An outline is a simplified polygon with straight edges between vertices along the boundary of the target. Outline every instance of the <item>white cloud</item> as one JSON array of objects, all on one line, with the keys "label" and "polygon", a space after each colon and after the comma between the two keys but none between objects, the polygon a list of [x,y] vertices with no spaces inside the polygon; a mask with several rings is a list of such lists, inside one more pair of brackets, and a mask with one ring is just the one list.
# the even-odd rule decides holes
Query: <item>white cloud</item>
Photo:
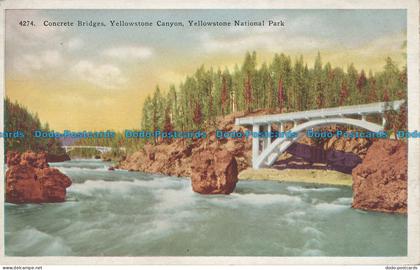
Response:
[{"label": "white cloud", "polygon": [[74,38],[70,39],[67,43],[67,48],[70,50],[77,50],[82,48],[84,44],[83,40],[82,40],[79,38]]},{"label": "white cloud", "polygon": [[16,69],[22,71],[20,72],[27,73],[33,71],[37,71],[41,70],[45,68],[52,68],[60,66],[63,62],[63,57],[58,51],[54,50],[47,50],[37,54],[25,54],[21,55],[15,59],[14,65]]},{"label": "white cloud", "polygon": [[102,64],[96,65],[89,61],[82,60],[72,67],[72,70],[80,79],[88,82],[105,89],[116,89],[124,85],[127,81],[119,68],[113,65],[109,64]]},{"label": "white cloud", "polygon": [[153,51],[152,49],[148,47],[138,46],[127,46],[123,47],[120,47],[110,48],[103,51],[103,55],[110,57],[119,59],[123,60],[138,59],[145,59],[149,58],[153,55]]},{"label": "white cloud", "polygon": [[227,51],[233,53],[241,53],[245,51],[259,50],[263,49],[271,51],[294,50],[306,51],[316,49],[320,49],[331,48],[333,45],[329,41],[306,37],[297,36],[293,37],[289,37],[282,33],[262,34],[264,33],[249,35],[244,35],[216,37],[213,36],[208,33],[204,33],[201,37],[201,44],[200,48],[204,48],[208,52],[212,52]]},{"label": "white cloud", "polygon": [[394,52],[402,54],[404,51],[402,47],[403,43],[406,39],[406,34],[404,33],[398,33],[393,35],[382,37],[379,38],[360,45],[363,49],[362,51],[360,48],[352,48],[358,50],[361,55],[369,56],[374,54],[382,50],[382,51],[386,51],[390,53]]},{"label": "white cloud", "polygon": [[[26,48],[36,46],[45,46],[46,43],[50,43],[50,44],[58,42],[61,38],[61,34],[65,32],[65,28],[53,27],[46,27],[42,26],[42,20],[48,19],[39,14],[39,11],[35,10],[8,10],[6,14],[6,41],[10,48],[21,50],[21,48]],[[23,27],[19,25],[23,18],[26,20],[34,21],[37,25],[36,27]]]}]

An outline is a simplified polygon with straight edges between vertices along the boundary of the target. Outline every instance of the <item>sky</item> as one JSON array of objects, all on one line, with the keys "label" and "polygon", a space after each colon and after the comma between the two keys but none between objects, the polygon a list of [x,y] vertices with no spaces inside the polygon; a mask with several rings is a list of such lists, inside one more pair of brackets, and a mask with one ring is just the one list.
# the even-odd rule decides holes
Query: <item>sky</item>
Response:
[{"label": "sky", "polygon": [[[24,105],[32,112],[37,112],[42,122],[48,122],[51,129],[56,131],[69,130],[122,130],[140,127],[142,104],[147,95],[153,92],[157,84],[165,91],[171,83],[177,85],[202,65],[232,69],[235,64],[241,64],[247,51],[256,51],[259,64],[271,60],[275,53],[285,53],[293,58],[303,55],[305,61],[311,66],[316,55],[319,51],[325,64],[328,60],[332,65],[346,69],[352,62],[357,69],[380,71],[384,65],[386,56],[390,56],[400,67],[405,64],[403,43],[406,39],[406,10],[6,10],[6,53],[5,58],[6,96]],[[285,22],[285,27],[188,27],[188,20],[219,21],[243,20],[241,21],[281,20]],[[84,21],[105,22],[106,27],[43,27],[44,21],[76,22]],[[110,20],[121,21],[149,21],[154,23],[153,27],[110,27]],[[182,21],[185,27],[160,27],[155,25],[158,20],[167,22]],[[19,26],[21,20],[34,21],[35,26]]]}]

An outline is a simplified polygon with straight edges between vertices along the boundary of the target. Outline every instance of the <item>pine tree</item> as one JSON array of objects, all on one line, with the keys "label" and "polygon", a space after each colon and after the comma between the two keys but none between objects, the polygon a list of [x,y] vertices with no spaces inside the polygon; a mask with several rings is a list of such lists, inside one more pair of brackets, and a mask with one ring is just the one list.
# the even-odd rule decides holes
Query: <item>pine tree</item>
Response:
[{"label": "pine tree", "polygon": [[310,108],[322,108],[324,105],[323,91],[324,91],[324,82],[322,66],[321,56],[319,50],[315,60],[313,73],[312,78],[312,89],[311,93],[312,95],[311,100],[315,102],[314,106],[310,106]]},{"label": "pine tree", "polygon": [[323,92],[319,92],[318,95],[317,100],[316,98],[317,107],[318,109],[323,108],[324,108],[325,104],[325,100]]},{"label": "pine tree", "polygon": [[369,91],[367,99],[368,102],[370,103],[378,101],[377,91],[376,86],[376,80],[373,76],[372,72],[370,71],[369,75],[369,79],[368,84]]},{"label": "pine tree", "polygon": [[252,111],[252,88],[250,76],[248,73],[244,88],[245,90],[245,97],[246,107],[248,112]]},{"label": "pine tree", "polygon": [[201,109],[201,107],[198,101],[195,102],[194,110],[193,121],[197,129],[200,129],[202,124],[203,117]]},{"label": "pine tree", "polygon": [[348,94],[347,99],[348,105],[357,104],[358,102],[358,93],[357,89],[358,73],[352,62],[348,67],[347,70],[347,82],[346,80]]},{"label": "pine tree", "polygon": [[384,91],[383,98],[384,103],[385,102],[389,102],[390,100],[389,96],[388,91],[386,88]]},{"label": "pine tree", "polygon": [[[173,125],[171,121],[170,114],[170,107],[168,106],[165,111],[165,115],[164,126],[163,128],[164,132],[172,132],[174,129]],[[166,141],[171,141],[171,139],[166,139]]]},{"label": "pine tree", "polygon": [[223,75],[222,78],[222,83],[221,96],[222,114],[223,116],[226,114],[229,101],[229,97],[227,85],[227,81],[225,75]]},{"label": "pine tree", "polygon": [[248,112],[252,111],[252,110],[254,106],[253,101],[253,87],[255,78],[256,70],[256,54],[254,51],[252,54],[248,53],[246,54],[244,62],[241,71],[244,77],[243,78],[244,83],[243,85],[245,105],[246,109]]},{"label": "pine tree", "polygon": [[366,78],[364,70],[362,70],[358,79],[357,84],[357,88],[359,92],[360,95],[362,91],[363,90],[367,83],[367,78]]},{"label": "pine tree", "polygon": [[342,83],[340,94],[339,106],[345,105],[347,101],[348,96],[349,96],[347,84],[344,80]]},{"label": "pine tree", "polygon": [[278,85],[278,94],[277,96],[278,98],[279,110],[281,114],[283,110],[284,101],[284,97],[283,82],[281,79],[280,79],[279,78]]}]

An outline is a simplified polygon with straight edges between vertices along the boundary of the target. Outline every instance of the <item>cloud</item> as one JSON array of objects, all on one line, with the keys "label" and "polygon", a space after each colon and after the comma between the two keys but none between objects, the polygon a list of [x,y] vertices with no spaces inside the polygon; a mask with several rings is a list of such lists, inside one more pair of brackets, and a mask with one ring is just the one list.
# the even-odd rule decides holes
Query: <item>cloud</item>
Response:
[{"label": "cloud", "polygon": [[107,89],[116,89],[123,86],[127,81],[119,68],[113,65],[109,64],[100,64],[98,65],[86,60],[81,60],[71,68],[72,72],[82,80],[86,81],[102,88]]},{"label": "cloud", "polygon": [[41,16],[37,10],[6,10],[6,40],[12,49],[16,47],[20,50],[22,47],[27,48],[33,46],[43,46],[47,43],[51,44],[59,41],[61,37],[60,33],[61,34],[65,32],[64,28],[54,27],[45,27],[38,25],[35,27],[23,27],[18,24],[24,18],[26,20],[30,20],[40,24],[46,17]]},{"label": "cloud", "polygon": [[299,36],[287,36],[283,33],[256,33],[252,35],[247,35],[227,36],[217,37],[213,36],[208,33],[204,33],[200,38],[201,42],[200,48],[204,48],[208,52],[220,52],[241,53],[245,51],[260,50],[276,51],[289,50],[300,50],[301,52],[316,49],[324,49],[333,47],[332,43],[326,40]]},{"label": "cloud", "polygon": [[46,50],[37,54],[25,54],[21,55],[15,59],[14,65],[16,69],[24,73],[28,73],[32,71],[39,71],[43,69],[54,68],[60,66],[63,62],[63,58],[59,51],[53,50]]},{"label": "cloud", "polygon": [[79,38],[73,38],[69,40],[68,39],[67,45],[66,43],[68,49],[71,50],[77,50],[82,48],[84,44],[83,40],[82,40]]},{"label": "cloud", "polygon": [[146,59],[150,58],[153,54],[153,50],[152,49],[148,47],[138,46],[123,46],[125,47],[120,47],[110,48],[103,51],[103,55],[114,58],[122,60],[141,59]]},{"label": "cloud", "polygon": [[404,33],[399,33],[379,38],[368,42],[364,44],[361,44],[360,48],[354,48],[359,49],[359,53],[362,55],[369,56],[381,51],[384,51],[390,53],[396,52],[397,53],[403,53],[405,49],[402,48],[403,42],[407,39],[405,31]]}]

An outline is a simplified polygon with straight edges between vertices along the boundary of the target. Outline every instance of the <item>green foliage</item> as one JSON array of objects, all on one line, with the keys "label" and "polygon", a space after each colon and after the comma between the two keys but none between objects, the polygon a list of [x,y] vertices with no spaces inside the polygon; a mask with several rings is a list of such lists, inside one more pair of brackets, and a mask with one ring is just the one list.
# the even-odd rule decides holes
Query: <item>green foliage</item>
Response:
[{"label": "green foliage", "polygon": [[94,149],[89,149],[77,148],[79,149],[74,149],[72,150],[68,153],[71,158],[71,159],[82,158],[91,158],[100,157],[100,152]]},{"label": "green foliage", "polygon": [[172,127],[176,130],[190,130],[213,126],[215,117],[239,111],[252,111],[260,109],[268,109],[279,112],[289,112],[347,105],[363,104],[388,100],[406,99],[407,93],[407,81],[406,66],[401,71],[390,57],[386,59],[383,71],[374,74],[370,71],[367,76],[364,70],[358,71],[351,63],[345,72],[341,67],[332,67],[330,63],[323,64],[321,54],[317,54],[313,67],[308,67],[301,55],[293,62],[290,57],[283,54],[276,54],[270,64],[264,63],[257,65],[257,54],[253,53],[247,53],[241,66],[236,65],[232,71],[209,68],[200,67],[192,76],[188,76],[177,89],[172,85],[166,95],[157,87],[153,95],[146,98],[143,107],[143,112],[141,128],[145,130],[162,130],[169,120]]},{"label": "green foliage", "polygon": [[5,131],[21,131],[25,133],[25,138],[9,138],[5,139],[5,151],[16,151],[23,152],[29,150],[36,151],[45,151],[54,155],[61,155],[65,154],[65,150],[61,146],[61,141],[52,138],[48,139],[44,139],[36,138],[32,135],[35,130],[50,131],[48,124],[42,125],[37,115],[30,112],[24,107],[16,102],[11,102],[8,97],[4,101],[4,111],[5,115],[4,117],[5,123],[4,127]]}]

